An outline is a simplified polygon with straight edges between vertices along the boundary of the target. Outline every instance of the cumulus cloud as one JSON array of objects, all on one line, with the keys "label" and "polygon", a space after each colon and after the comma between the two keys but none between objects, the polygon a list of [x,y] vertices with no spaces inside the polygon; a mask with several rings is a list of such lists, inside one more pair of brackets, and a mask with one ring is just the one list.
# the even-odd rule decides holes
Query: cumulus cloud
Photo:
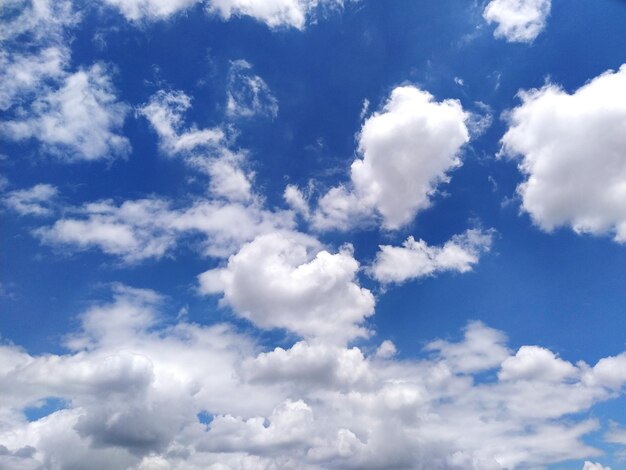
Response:
[{"label": "cumulus cloud", "polygon": [[276,117],[278,110],[278,102],[271,92],[265,81],[260,76],[252,74],[252,64],[244,60],[232,61],[229,73],[227,92],[227,115],[231,117],[241,117],[248,118],[257,115],[264,115],[272,118]]},{"label": "cumulus cloud", "polygon": [[179,240],[185,236],[196,234],[203,237],[202,250],[205,255],[223,257],[235,252],[244,243],[263,233],[293,226],[292,213],[266,211],[256,204],[245,205],[216,200],[199,200],[184,208],[173,208],[169,200],[154,198],[125,201],[119,205],[109,200],[89,203],[69,211],[52,225],[39,228],[34,232],[44,243],[74,250],[98,249],[107,254],[119,257],[124,263],[135,263],[148,259],[157,259],[170,254]]},{"label": "cumulus cloud", "polygon": [[457,100],[446,100],[439,102],[429,93],[413,86],[405,86],[394,89],[381,111],[375,113],[364,122],[359,137],[359,152],[361,156],[352,163],[350,173],[351,183],[333,188],[319,200],[317,209],[312,219],[313,226],[322,230],[334,228],[344,230],[364,221],[377,214],[381,217],[385,228],[396,229],[410,223],[418,212],[430,206],[432,195],[436,192],[438,185],[449,180],[449,172],[462,164],[459,155],[461,147],[470,140],[466,123],[469,117]]},{"label": "cumulus cloud", "polygon": [[21,215],[46,216],[52,214],[51,204],[53,199],[57,196],[58,192],[57,188],[48,184],[39,184],[27,189],[10,191],[4,199],[5,204],[11,209]]},{"label": "cumulus cloud", "polygon": [[381,245],[375,260],[369,270],[373,278],[384,283],[401,283],[408,280],[428,276],[440,272],[449,271],[466,272],[471,270],[473,265],[479,261],[480,254],[490,249],[493,235],[492,231],[484,231],[477,229],[470,229],[460,235],[456,235],[442,246],[430,246],[423,240],[415,241],[414,237],[409,237],[401,247],[386,245]]},{"label": "cumulus cloud", "polygon": [[551,83],[540,89],[520,92],[522,104],[508,113],[509,128],[503,138],[501,154],[520,158],[519,168],[526,180],[517,188],[522,198],[522,209],[530,215],[535,223],[544,230],[551,231],[560,226],[570,226],[576,233],[612,234],[617,242],[626,242],[626,146],[626,97],[623,92],[626,86],[626,64],[617,71],[609,71],[595,78],[571,94]]},{"label": "cumulus cloud", "polygon": [[498,23],[493,35],[499,38],[504,38],[510,42],[532,42],[541,32],[545,28],[547,17],[549,16],[551,8],[551,0],[492,0],[484,7],[483,16],[488,23]]},{"label": "cumulus cloud", "polygon": [[585,461],[582,470],[611,470],[611,468],[610,467],[606,467],[598,463],[591,462],[589,461]]},{"label": "cumulus cloud", "polygon": [[128,109],[126,105],[118,101],[108,72],[103,65],[97,64],[89,68],[71,74],[66,77],[60,89],[48,92],[34,101],[31,106],[31,111],[15,119],[6,121],[0,124],[0,132],[7,138],[18,141],[33,138],[39,140],[43,145],[45,151],[63,160],[69,161],[102,159],[126,156],[131,148],[128,139],[121,135],[123,123]]},{"label": "cumulus cloud", "polygon": [[199,276],[200,290],[206,294],[223,294],[222,303],[233,308],[235,313],[262,328],[283,328],[305,337],[334,337],[340,341],[367,334],[359,325],[374,311],[374,299],[371,293],[357,284],[355,278],[360,265],[354,258],[350,247],[344,247],[337,253],[333,254],[323,249],[317,240],[299,233],[283,231],[261,235],[242,247],[236,255],[230,257],[225,267],[208,271]]},{"label": "cumulus cloud", "polygon": [[[594,366],[566,361],[544,347],[524,345],[515,353],[507,347],[505,334],[479,323],[470,323],[459,340],[434,340],[420,357],[396,359],[318,339],[300,341],[289,347],[265,351],[251,338],[224,324],[202,326],[181,321],[164,321],[164,298],[153,291],[114,285],[111,299],[93,304],[80,317],[80,328],[66,337],[64,354],[32,355],[13,345],[0,345],[0,443],[0,463],[10,469],[77,468],[87,461],[104,470],[273,468],[340,469],[428,468],[474,470],[541,467],[565,461],[595,457],[600,452],[584,443],[584,437],[599,425],[587,417],[592,405],[614,397],[626,383],[626,377],[607,374],[607,366],[618,372],[621,365],[607,357]],[[63,406],[31,422],[22,413],[54,396]],[[605,468],[587,460],[583,469]]]}]

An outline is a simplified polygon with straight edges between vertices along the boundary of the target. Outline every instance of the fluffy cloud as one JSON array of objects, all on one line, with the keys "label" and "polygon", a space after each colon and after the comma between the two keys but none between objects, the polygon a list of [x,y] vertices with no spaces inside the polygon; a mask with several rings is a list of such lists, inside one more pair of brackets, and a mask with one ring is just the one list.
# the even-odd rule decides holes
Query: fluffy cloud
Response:
[{"label": "fluffy cloud", "polygon": [[510,127],[502,139],[502,154],[521,157],[519,168],[527,179],[517,188],[522,200],[522,207],[543,230],[550,231],[561,226],[569,226],[578,233],[602,234],[611,233],[618,242],[626,242],[626,132],[626,97],[623,92],[626,86],[626,64],[617,71],[609,71],[595,78],[571,94],[552,84],[533,90],[519,93],[523,103],[508,114]]},{"label": "fluffy cloud", "polygon": [[610,467],[606,467],[598,463],[594,463],[589,461],[584,461],[584,465],[582,470],[611,470],[611,468]]},{"label": "fluffy cloud", "polygon": [[57,196],[58,192],[57,188],[48,184],[38,184],[29,189],[17,190],[9,192],[4,199],[5,204],[11,209],[22,215],[46,216],[52,214],[52,210],[49,206],[53,199]]},{"label": "fluffy cloud", "polygon": [[491,0],[486,6],[483,12],[484,18],[490,23],[498,23],[494,35],[503,38],[510,42],[532,42],[541,32],[545,27],[547,18],[550,12],[551,6],[551,0]]},{"label": "fluffy cloud", "polygon": [[407,280],[432,275],[438,272],[448,271],[467,272],[478,262],[481,253],[489,250],[492,242],[492,232],[475,229],[471,229],[460,235],[455,236],[441,247],[430,246],[423,240],[415,241],[413,237],[409,237],[401,247],[382,245],[370,270],[371,275],[380,282],[387,283],[401,283]]},{"label": "fluffy cloud", "polygon": [[381,215],[385,228],[396,229],[412,221],[417,212],[426,208],[431,204],[431,196],[436,192],[437,186],[449,179],[448,173],[461,164],[459,156],[460,149],[470,139],[466,123],[469,117],[457,100],[446,100],[437,102],[431,94],[413,86],[403,86],[395,89],[381,111],[373,114],[364,123],[359,136],[359,151],[362,157],[354,161],[351,166],[351,185],[333,188],[321,198],[312,222],[317,229],[346,229],[376,214]]},{"label": "fluffy cloud", "polygon": [[197,234],[204,237],[202,244],[204,255],[224,257],[238,250],[241,245],[259,234],[293,226],[292,214],[288,212],[271,213],[262,209],[256,204],[246,205],[214,200],[199,200],[186,208],[174,209],[169,201],[155,198],[126,201],[118,206],[111,201],[94,202],[72,210],[52,225],[38,229],[34,232],[46,244],[64,247],[75,250],[98,249],[107,254],[121,258],[125,263],[134,263],[151,258],[160,258],[171,252],[179,239],[187,235]]},{"label": "fluffy cloud", "polygon": [[33,138],[39,140],[47,152],[67,161],[92,160],[125,156],[130,150],[129,140],[121,135],[122,127],[128,107],[117,100],[108,72],[104,66],[97,64],[88,69],[80,70],[66,77],[60,89],[48,92],[34,101],[30,112],[16,119],[3,122],[0,126],[0,132],[7,138],[18,141]]},{"label": "fluffy cloud", "polygon": [[356,284],[355,277],[359,267],[349,247],[343,247],[338,253],[332,254],[322,248],[317,240],[303,234],[282,231],[262,235],[242,247],[236,255],[230,257],[226,266],[203,273],[199,279],[201,292],[208,294],[223,294],[222,303],[233,308],[234,312],[262,328],[283,328],[305,337],[323,337],[344,340],[366,334],[360,325],[365,318],[373,313],[374,299],[371,293]]},{"label": "fluffy cloud", "polygon": [[[599,365],[573,364],[538,346],[524,346],[515,353],[508,350],[504,334],[478,323],[471,323],[459,341],[434,341],[428,345],[426,357],[397,359],[366,354],[363,350],[320,341],[301,341],[290,347],[265,351],[249,337],[235,332],[227,325],[202,326],[183,322],[162,321],[163,298],[155,292],[116,285],[111,300],[97,303],[80,316],[80,329],[66,337],[66,354],[31,355],[13,345],[0,345],[0,389],[4,398],[0,406],[0,461],[5,469],[80,468],[86,460],[105,470],[128,468],[136,470],[175,469],[183,470],[253,468],[362,469],[407,468],[457,469],[492,469],[539,467],[563,461],[593,457],[600,452],[584,443],[583,437],[598,425],[584,416],[594,404],[613,397],[626,382],[615,383]],[[62,406],[40,419],[28,421],[22,413],[40,405],[53,396]],[[605,468],[587,461],[584,469]],[[613,361],[601,367],[621,367]]]},{"label": "fluffy cloud", "polygon": [[268,86],[262,78],[251,73],[252,65],[243,59],[232,62],[229,73],[227,96],[227,115],[231,117],[251,117],[257,115],[265,115],[271,117],[276,117],[278,110],[278,103],[276,99],[272,94]]}]

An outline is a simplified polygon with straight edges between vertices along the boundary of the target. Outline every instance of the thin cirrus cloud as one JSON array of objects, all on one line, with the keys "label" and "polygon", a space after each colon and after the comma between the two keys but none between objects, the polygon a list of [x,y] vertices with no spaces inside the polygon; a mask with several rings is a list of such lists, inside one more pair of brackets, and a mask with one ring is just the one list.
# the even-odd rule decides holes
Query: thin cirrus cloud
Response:
[{"label": "thin cirrus cloud", "polygon": [[[366,469],[409,468],[493,469],[546,466],[554,462],[600,455],[598,450],[583,443],[582,438],[599,426],[587,413],[591,406],[615,397],[626,382],[624,354],[603,358],[594,366],[579,362],[574,365],[542,347],[527,345],[511,352],[505,334],[477,322],[470,322],[459,340],[437,340],[426,345],[426,354],[402,360],[335,343],[323,334],[291,345],[268,350],[226,324],[204,326],[184,321],[162,322],[165,299],[154,291],[113,285],[111,301],[94,303],[80,315],[79,327],[65,338],[66,354],[32,355],[12,345],[0,345],[3,358],[0,381],[3,391],[1,441],[7,450],[0,453],[0,463],[7,468],[40,468],[53,462],[61,468],[73,468],[89,460],[101,470],[171,468],[194,470],[202,468],[362,468]],[[46,416],[29,422],[20,417],[21,409],[36,406],[52,396],[60,404]],[[605,468],[588,460],[583,469]],[[200,422],[199,415],[211,416],[208,422]]]},{"label": "thin cirrus cloud", "polygon": [[618,70],[604,72],[571,94],[554,84],[549,84],[540,89],[520,92],[521,105],[508,112],[509,127],[502,139],[501,155],[519,159],[519,169],[526,179],[517,187],[522,199],[522,209],[530,215],[535,223],[545,231],[552,231],[558,227],[568,226],[578,233],[611,234],[618,243],[626,242],[626,143],[626,94],[626,64]]},{"label": "thin cirrus cloud", "polygon": [[492,0],[484,7],[483,16],[488,23],[496,23],[497,25],[493,35],[499,38],[503,38],[510,42],[514,42],[531,43],[542,32],[546,25],[546,22],[551,10],[551,0]]}]

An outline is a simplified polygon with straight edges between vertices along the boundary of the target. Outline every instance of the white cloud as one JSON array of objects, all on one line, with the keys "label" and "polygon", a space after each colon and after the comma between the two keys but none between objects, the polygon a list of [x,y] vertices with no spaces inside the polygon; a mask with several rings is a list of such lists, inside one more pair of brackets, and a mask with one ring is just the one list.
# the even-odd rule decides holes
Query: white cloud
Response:
[{"label": "white cloud", "polygon": [[585,461],[582,470],[611,470],[611,468],[610,467],[606,467],[598,463],[594,463],[589,461]]},{"label": "white cloud", "polygon": [[182,91],[169,91],[161,90],[150,98],[149,102],[139,109],[139,113],[145,116],[158,134],[161,150],[168,155],[193,151],[199,149],[213,150],[222,146],[225,138],[224,132],[220,127],[199,129],[194,124],[188,129],[183,128],[183,115],[191,106],[191,98]]},{"label": "white cloud", "polygon": [[106,159],[127,155],[131,147],[127,138],[120,135],[128,107],[117,100],[111,80],[104,66],[97,64],[90,68],[76,72],[66,77],[61,88],[38,97],[31,106],[31,111],[24,116],[0,123],[0,131],[4,136],[17,141],[32,138],[39,140],[47,152],[67,161]]},{"label": "white cloud", "polygon": [[287,27],[293,27],[301,30],[305,28],[308,19],[311,13],[321,5],[333,7],[342,7],[344,0],[209,0],[208,5],[209,11],[217,13],[225,19],[229,19],[233,16],[239,16],[243,15],[252,17],[259,21],[266,23],[270,28]]},{"label": "white cloud", "polygon": [[480,254],[489,250],[492,242],[492,232],[475,229],[471,229],[460,235],[456,235],[442,246],[430,246],[423,240],[415,241],[413,237],[409,237],[401,247],[386,245],[381,245],[375,260],[369,271],[373,278],[384,283],[401,283],[408,280],[432,275],[439,272],[449,271],[468,272],[479,260]]},{"label": "white cloud", "polygon": [[44,80],[62,78],[69,61],[69,53],[67,48],[51,46],[35,53],[26,55],[16,54],[11,54],[5,51],[0,51],[0,110],[6,110],[19,103],[26,97],[31,95],[41,89]]},{"label": "white cloud", "polygon": [[317,337],[334,338],[341,341],[365,335],[366,331],[359,325],[374,311],[374,298],[370,292],[356,284],[355,279],[359,266],[349,247],[343,247],[338,253],[332,254],[322,248],[316,240],[303,234],[282,231],[261,235],[242,247],[236,255],[230,257],[226,266],[203,273],[199,278],[201,292],[208,294],[223,294],[222,304],[232,307],[235,313],[262,328],[284,328],[306,338]]},{"label": "white cloud", "polygon": [[570,226],[578,233],[602,234],[611,233],[617,242],[626,242],[626,135],[626,96],[623,91],[626,86],[626,64],[617,72],[609,71],[597,77],[570,95],[552,83],[535,90],[520,92],[522,104],[508,113],[510,127],[502,139],[502,155],[522,157],[519,167],[526,179],[517,189],[522,198],[522,207],[543,230],[550,231],[561,226]]},{"label": "white cloud", "polygon": [[182,91],[169,91],[161,90],[150,98],[149,102],[139,109],[139,113],[147,118],[159,137],[160,150],[167,155],[181,155],[189,166],[206,174],[211,178],[209,190],[212,196],[238,202],[249,202],[253,199],[252,186],[253,173],[244,171],[245,153],[228,150],[229,142],[225,130],[220,126],[210,128],[198,129],[195,124],[185,126],[184,114],[191,108],[191,98]]},{"label": "white cloud", "polygon": [[364,123],[359,136],[359,151],[362,157],[354,161],[351,166],[351,185],[333,188],[321,198],[312,221],[314,226],[319,229],[337,228],[345,230],[377,214],[382,217],[384,228],[397,229],[411,222],[418,212],[430,206],[432,196],[440,184],[449,180],[448,172],[461,165],[459,156],[460,148],[470,139],[466,125],[469,115],[456,100],[435,101],[434,97],[427,92],[412,86],[403,86],[395,89],[381,111],[373,114]]},{"label": "white cloud", "polygon": [[504,38],[510,42],[532,42],[541,32],[545,28],[547,17],[549,16],[551,8],[551,0],[491,0],[486,6],[483,12],[483,16],[488,23],[498,23],[494,33],[495,37]]},{"label": "white cloud", "polygon": [[[24,46],[31,41],[37,44],[52,42],[62,42],[65,29],[77,23],[80,17],[72,10],[72,2],[68,0],[6,0],[3,4],[2,13],[3,27],[0,33],[0,41],[15,41]],[[24,41],[27,37],[28,41]]]},{"label": "white cloud", "polygon": [[251,73],[252,65],[248,62],[244,60],[238,60],[231,63],[228,80],[227,95],[227,104],[226,111],[228,116],[248,118],[257,115],[264,115],[273,118],[277,116],[278,112],[278,102],[271,92],[265,81],[260,77]]},{"label": "white cloud", "polygon": [[310,217],[310,212],[309,205],[302,192],[297,186],[293,185],[287,185],[284,192],[283,197],[288,206],[297,213],[302,214],[306,218]]},{"label": "white cloud", "polygon": [[133,21],[150,20],[162,20],[182,12],[199,3],[204,4],[209,12],[217,14],[225,20],[238,16],[249,16],[266,24],[271,28],[286,27],[292,27],[300,30],[304,29],[312,13],[320,6],[335,8],[343,6],[344,0],[104,0],[107,4],[120,10],[127,20]]},{"label": "white cloud", "polygon": [[0,12],[0,18],[3,27],[0,32],[0,40],[4,44],[0,54],[0,110],[7,111],[11,109],[21,112],[19,106],[46,92],[48,82],[57,82],[65,77],[70,55],[67,39],[67,30],[77,23],[79,18],[72,10],[72,2],[63,0],[56,1],[44,0],[6,0]]},{"label": "white cloud", "polygon": [[7,206],[21,215],[46,216],[52,214],[52,209],[49,207],[53,199],[57,196],[58,192],[57,188],[48,184],[38,184],[29,189],[17,190],[9,192],[3,200]]},{"label": "white cloud", "polygon": [[225,257],[237,251],[241,245],[259,234],[293,226],[292,214],[288,212],[273,213],[263,210],[255,203],[248,205],[212,200],[198,200],[186,208],[174,209],[168,200],[154,198],[126,201],[118,206],[111,201],[90,203],[73,210],[50,226],[38,228],[35,233],[46,244],[77,250],[98,249],[107,254],[119,257],[125,263],[134,263],[153,258],[157,259],[170,254],[181,238],[195,234],[203,236],[202,247],[204,254],[210,256]]},{"label": "white cloud", "polygon": [[[582,440],[599,425],[585,416],[594,404],[613,397],[626,381],[606,383],[597,366],[568,363],[542,347],[524,346],[514,354],[508,350],[504,334],[478,323],[469,324],[461,340],[431,342],[428,357],[395,359],[390,356],[367,356],[361,349],[319,341],[301,341],[288,348],[265,351],[250,338],[225,325],[202,326],[183,322],[165,321],[160,312],[165,300],[155,292],[115,285],[111,301],[96,303],[80,316],[80,329],[66,338],[67,353],[32,355],[12,345],[0,345],[0,443],[0,463],[9,468],[79,468],[87,461],[102,470],[131,469],[223,470],[232,468],[373,469],[397,468],[472,469],[537,468],[569,460],[589,458],[600,454]],[[31,422],[23,418],[24,409],[38,406],[52,396],[62,403],[61,409]],[[198,412],[211,417],[206,425],[198,421]],[[588,462],[584,469],[605,468]]]},{"label": "white cloud", "polygon": [[130,21],[136,21],[144,19],[154,20],[165,19],[194,5],[202,0],[103,0],[112,7],[118,8],[123,15]]}]

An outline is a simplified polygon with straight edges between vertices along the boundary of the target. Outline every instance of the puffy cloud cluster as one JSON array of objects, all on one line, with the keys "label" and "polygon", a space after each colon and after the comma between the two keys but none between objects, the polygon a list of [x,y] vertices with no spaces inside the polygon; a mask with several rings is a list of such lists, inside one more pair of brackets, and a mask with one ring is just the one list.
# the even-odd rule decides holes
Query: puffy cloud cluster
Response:
[{"label": "puffy cloud cluster", "polygon": [[413,237],[409,237],[401,247],[386,245],[382,245],[370,270],[371,275],[381,283],[401,283],[407,280],[432,275],[439,272],[448,271],[467,272],[479,261],[480,253],[490,250],[493,232],[476,229],[471,229],[460,235],[455,236],[441,247],[430,246],[423,240],[416,241]]},{"label": "puffy cloud cluster", "polygon": [[508,113],[509,128],[502,139],[502,154],[513,157],[520,156],[519,167],[526,179],[517,189],[522,198],[522,207],[543,230],[551,231],[560,226],[569,226],[578,233],[602,234],[611,233],[619,243],[626,241],[626,103],[626,64],[617,71],[609,71],[595,78],[571,94],[551,83],[542,88],[519,93],[522,104]]},{"label": "puffy cloud cluster", "polygon": [[284,328],[306,338],[319,337],[347,340],[367,333],[358,325],[374,311],[374,298],[369,291],[358,286],[354,280],[360,264],[352,256],[351,247],[343,247],[337,254],[332,254],[322,248],[316,239],[294,232],[275,232],[260,236],[242,247],[236,255],[230,257],[226,266],[203,273],[199,279],[201,292],[208,294],[223,294],[222,303],[233,308],[234,312],[262,328]]},{"label": "puffy cloud cluster", "polygon": [[101,63],[73,72],[69,70],[70,50],[68,46],[70,28],[78,22],[78,15],[72,11],[72,2],[66,1],[53,2],[49,0],[11,0],[2,10],[3,31],[0,36],[7,48],[0,52],[0,109],[6,112],[4,121],[0,121],[0,137],[16,141],[35,139],[41,143],[44,151],[64,161],[94,160],[124,156],[129,152],[130,144],[121,134],[127,107],[118,101],[110,76],[110,71]]},{"label": "puffy cloud cluster", "polygon": [[364,122],[359,137],[359,152],[362,156],[352,163],[350,172],[351,184],[334,187],[319,200],[318,206],[312,217],[312,225],[320,230],[333,229],[346,230],[377,215],[381,217],[385,228],[396,229],[410,223],[418,212],[430,206],[432,196],[436,191],[439,184],[449,181],[449,172],[461,164],[459,154],[461,147],[469,141],[469,133],[466,123],[469,117],[457,100],[446,100],[439,102],[429,93],[413,86],[405,86],[394,89],[381,111],[375,113]]},{"label": "puffy cloud cluster", "polygon": [[[511,353],[502,333],[475,322],[468,325],[460,341],[437,340],[429,344],[425,356],[399,360],[326,341],[324,336],[300,341],[289,347],[265,351],[253,339],[224,324],[202,326],[182,321],[171,323],[160,312],[164,299],[155,292],[116,285],[111,301],[96,303],[81,315],[80,329],[66,337],[67,354],[32,355],[13,345],[0,345],[0,389],[4,398],[0,406],[0,463],[7,469],[79,468],[87,461],[101,469],[177,469],[181,470],[254,468],[359,469],[407,468],[458,469],[493,469],[539,467],[562,461],[598,456],[599,451],[584,443],[584,436],[599,426],[585,414],[597,403],[617,396],[626,382],[624,354],[603,359],[593,366],[565,361],[548,349],[527,345]],[[53,397],[60,405],[41,418],[27,420],[23,412],[43,405]],[[583,469],[600,469],[602,464],[586,461]]]},{"label": "puffy cloud cluster", "polygon": [[484,18],[490,23],[498,23],[494,33],[496,37],[504,38],[510,42],[532,42],[541,32],[545,28],[547,17],[549,16],[551,8],[551,0],[491,0],[485,7],[483,14]]}]

